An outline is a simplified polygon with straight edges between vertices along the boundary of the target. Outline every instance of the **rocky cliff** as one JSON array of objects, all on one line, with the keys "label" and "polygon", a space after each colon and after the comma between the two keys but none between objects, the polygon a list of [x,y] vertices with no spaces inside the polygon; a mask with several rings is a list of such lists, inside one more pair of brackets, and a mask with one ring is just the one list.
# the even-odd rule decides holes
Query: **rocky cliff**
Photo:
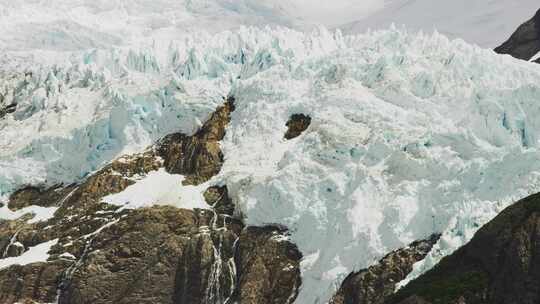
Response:
[{"label": "rocky cliff", "polygon": [[90,176],[81,184],[59,185],[49,188],[30,185],[11,194],[8,206],[11,210],[20,210],[31,205],[58,208],[53,217],[46,221],[32,222],[30,213],[16,220],[0,221],[0,251],[2,258],[22,256],[40,244],[52,242],[47,261],[0,268],[0,302],[5,304],[27,301],[69,303],[184,303],[293,303],[301,284],[299,263],[302,256],[294,244],[288,241],[286,229],[278,227],[245,227],[240,213],[236,211],[225,186],[211,186],[204,194],[209,208],[191,210],[165,206],[130,209],[104,203],[103,196],[121,192],[134,183],[134,176],[142,176],[163,167],[170,173],[177,173],[185,175],[184,184],[197,185],[207,181],[220,170],[224,158],[219,146],[234,107],[234,100],[231,98],[214,112],[200,130],[191,136],[178,133],[169,135],[141,154],[123,156]]},{"label": "rocky cliff", "polygon": [[331,300],[329,304],[383,304],[385,300],[394,294],[397,283],[405,279],[412,270],[415,263],[425,258],[434,245],[439,239],[441,235],[433,235],[425,240],[417,241],[404,248],[392,252],[387,255],[376,264],[368,268],[349,274],[342,284],[340,288]]}]

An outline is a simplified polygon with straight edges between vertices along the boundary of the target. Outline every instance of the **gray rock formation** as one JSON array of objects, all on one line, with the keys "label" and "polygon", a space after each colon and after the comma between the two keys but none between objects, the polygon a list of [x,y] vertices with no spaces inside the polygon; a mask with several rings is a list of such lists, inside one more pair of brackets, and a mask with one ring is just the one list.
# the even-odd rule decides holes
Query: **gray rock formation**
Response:
[{"label": "gray rock formation", "polygon": [[535,16],[520,26],[518,28],[507,41],[500,46],[495,48],[495,52],[502,54],[508,54],[518,59],[529,60],[540,51],[540,10],[536,12]]}]

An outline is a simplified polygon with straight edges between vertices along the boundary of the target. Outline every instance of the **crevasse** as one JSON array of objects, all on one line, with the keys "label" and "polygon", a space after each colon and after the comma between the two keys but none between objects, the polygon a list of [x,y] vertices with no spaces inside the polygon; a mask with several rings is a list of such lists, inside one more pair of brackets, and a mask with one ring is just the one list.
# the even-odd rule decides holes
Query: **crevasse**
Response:
[{"label": "crevasse", "polygon": [[[164,48],[98,50],[72,56],[54,66],[33,66],[26,76],[2,77],[2,87],[17,94],[18,111],[0,120],[0,194],[4,197],[22,184],[68,182],[80,179],[122,153],[139,151],[160,137],[175,131],[192,133],[222,101],[223,96],[234,95],[236,108],[222,144],[225,160],[221,173],[209,182],[227,184],[233,198],[252,226],[278,222],[290,228],[291,237],[309,262],[303,263],[301,291],[295,303],[325,303],[348,272],[368,266],[389,251],[436,232],[444,234],[427,259],[415,266],[414,276],[424,271],[468,240],[478,228],[514,200],[540,190],[539,119],[540,67],[457,41],[451,41],[439,34],[412,34],[396,28],[355,36],[345,36],[321,28],[309,34],[281,28],[242,28],[234,32],[223,32],[215,35],[199,34],[171,42]],[[304,134],[290,141],[283,139],[286,121],[295,112],[310,115],[312,123]]]}]

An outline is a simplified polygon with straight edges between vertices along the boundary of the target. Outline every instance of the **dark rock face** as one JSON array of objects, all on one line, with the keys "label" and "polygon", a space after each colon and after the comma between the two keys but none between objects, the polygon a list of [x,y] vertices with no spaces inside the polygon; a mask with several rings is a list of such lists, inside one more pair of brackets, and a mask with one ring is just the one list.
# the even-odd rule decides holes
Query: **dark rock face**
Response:
[{"label": "dark rock face", "polygon": [[34,205],[45,207],[49,207],[54,206],[71,191],[74,189],[74,186],[65,187],[61,185],[58,185],[45,189],[41,187],[29,186],[20,189],[11,195],[8,206],[10,209],[15,210],[21,209],[29,206]]},{"label": "dark rock face", "polygon": [[235,208],[234,204],[230,198],[228,194],[228,190],[226,186],[218,187],[220,186],[214,186],[207,189],[204,194],[205,200],[210,206],[212,206],[215,211],[220,214],[224,214],[232,216],[234,215]]},{"label": "dark rock face", "polygon": [[170,207],[156,207],[136,210],[92,239],[88,253],[72,275],[71,279],[65,281],[59,303],[222,303],[232,292],[234,273],[234,265],[231,261],[233,244],[242,228],[239,222],[229,218],[226,219],[209,211],[199,210],[183,210]]},{"label": "dark rock face", "polygon": [[225,127],[229,123],[231,111],[234,111],[234,100],[230,97],[224,105],[218,108],[201,128],[201,129],[192,136],[187,136],[181,133],[177,133],[166,136],[158,145],[158,153],[165,161],[164,165],[169,173],[186,175],[185,184],[197,185],[205,182],[220,171],[223,161],[223,155],[219,146],[219,141],[222,140],[225,134]]},{"label": "dark rock face", "polygon": [[394,293],[396,284],[405,279],[412,270],[415,263],[425,258],[433,246],[439,239],[441,235],[433,235],[425,240],[414,242],[407,247],[391,252],[382,259],[375,265],[361,271],[351,273],[344,281],[335,296],[331,299],[330,304],[382,304],[390,296]]},{"label": "dark rock face", "polygon": [[62,271],[69,265],[69,261],[61,260],[56,261],[45,263],[39,263],[23,266],[12,266],[6,269],[0,270],[0,303],[13,303],[17,302],[22,303],[54,303],[57,292],[57,287]]},{"label": "dark rock face", "polygon": [[518,59],[529,60],[540,51],[540,10],[536,12],[534,17],[520,26],[518,28],[510,38],[499,47],[495,48],[495,52],[502,54],[508,54]]},{"label": "dark rock face", "polygon": [[300,274],[300,261],[302,256],[297,247],[285,238],[286,230],[280,227],[268,226],[266,227],[247,227],[240,236],[235,257],[237,266],[238,285],[233,300],[242,303],[265,304],[276,303],[293,303],[297,296],[299,287],[301,283]]},{"label": "dark rock face", "polygon": [[281,235],[285,232],[276,228],[245,228],[225,186],[211,186],[204,194],[210,210],[186,210],[163,206],[132,210],[123,210],[102,202],[104,196],[123,191],[134,182],[132,176],[145,174],[163,167],[170,172],[186,175],[188,184],[199,184],[208,180],[221,169],[223,158],[219,145],[234,106],[231,98],[219,108],[193,137],[174,133],[142,153],[119,158],[92,175],[79,185],[57,186],[47,189],[29,186],[14,193],[8,203],[9,208],[18,209],[31,205],[54,206],[59,208],[52,219],[37,223],[27,223],[33,215],[26,215],[16,220],[0,221],[0,257],[17,256],[32,247],[47,241],[58,239],[57,243],[49,252],[49,261],[21,266],[14,265],[0,270],[0,303],[33,302],[73,304],[92,303],[195,303],[216,304],[233,303],[233,298],[245,303],[288,303],[295,297],[301,282],[299,268],[300,254],[295,246]]},{"label": "dark rock face", "polygon": [[2,107],[3,95],[0,94],[0,119],[7,115],[8,114],[15,112],[16,108],[16,104],[12,104],[8,105]]},{"label": "dark rock face", "polygon": [[308,128],[311,123],[311,117],[303,114],[293,114],[290,118],[286,125],[288,129],[284,135],[285,139],[289,140],[295,138],[299,136]]},{"label": "dark rock face", "polygon": [[[402,289],[390,300],[385,303],[422,303],[513,304],[540,303],[540,194],[535,194],[516,203],[504,211],[492,221],[480,229],[469,243],[441,261],[437,266]],[[410,300],[416,298],[416,302]],[[424,303],[417,299],[423,299]]]}]

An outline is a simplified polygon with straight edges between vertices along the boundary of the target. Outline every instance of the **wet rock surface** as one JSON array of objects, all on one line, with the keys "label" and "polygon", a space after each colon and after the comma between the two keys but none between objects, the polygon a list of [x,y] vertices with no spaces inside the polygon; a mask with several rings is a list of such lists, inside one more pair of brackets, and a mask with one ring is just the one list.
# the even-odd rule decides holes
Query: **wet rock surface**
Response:
[{"label": "wet rock surface", "polygon": [[516,203],[506,209],[492,221],[480,229],[469,243],[441,261],[438,265],[403,288],[393,297],[384,303],[394,304],[417,303],[479,303],[483,304],[540,303],[540,194],[535,194]]},{"label": "wet rock surface", "polygon": [[308,128],[311,123],[311,117],[303,114],[292,114],[286,125],[288,128],[284,136],[286,138],[285,139],[289,140],[295,138],[299,136]]},{"label": "wet rock surface", "polygon": [[536,12],[534,17],[521,25],[518,28],[507,41],[500,46],[495,48],[495,52],[502,54],[508,54],[518,59],[529,60],[540,51],[540,10]]},{"label": "wet rock surface", "polygon": [[63,270],[67,268],[70,262],[65,260],[58,260],[45,263],[38,263],[22,266],[12,266],[6,269],[0,270],[0,303],[13,303],[17,302],[22,303],[51,303],[55,302],[57,293],[57,287]]},{"label": "wet rock surface", "polygon": [[234,99],[229,98],[224,105],[218,108],[201,128],[192,136],[187,136],[181,133],[175,133],[167,136],[158,143],[158,153],[164,160],[164,165],[168,172],[174,174],[181,174],[187,176],[183,184],[196,185],[206,181],[219,172],[223,163],[223,156],[218,142],[222,140],[225,134],[225,127],[229,123],[231,111],[234,111]]},{"label": "wet rock surface", "polygon": [[75,270],[71,278],[66,279],[61,287],[65,290],[61,293],[60,303],[222,303],[232,292],[234,273],[234,265],[231,261],[233,244],[242,226],[238,221],[214,214],[211,210],[184,210],[165,206],[135,210],[93,238],[82,263]]},{"label": "wet rock surface", "polygon": [[396,284],[405,279],[412,270],[415,263],[425,258],[433,246],[439,239],[441,235],[432,235],[429,239],[414,242],[405,248],[394,251],[388,254],[375,265],[363,270],[349,274],[342,284],[339,290],[331,300],[329,304],[381,304],[395,292]]},{"label": "wet rock surface", "polygon": [[203,194],[209,205],[207,210],[188,210],[165,206],[158,206],[132,210],[123,209],[101,202],[104,196],[120,192],[135,182],[136,178],[163,167],[170,173],[186,175],[186,184],[199,184],[208,180],[221,169],[223,158],[219,145],[234,105],[231,98],[216,111],[196,134],[188,136],[179,133],[168,136],[142,153],[121,157],[90,176],[80,184],[47,188],[28,186],[13,194],[8,203],[9,208],[18,209],[33,205],[58,207],[54,217],[46,221],[30,223],[31,213],[18,219],[0,221],[0,251],[2,258],[21,255],[30,248],[44,242],[58,239],[58,243],[50,249],[48,261],[21,266],[15,265],[0,269],[0,304],[30,301],[49,303],[57,301],[64,304],[92,303],[232,303],[233,298],[246,303],[290,303],[289,299],[294,298],[300,285],[299,263],[301,256],[296,247],[284,236],[284,229],[244,227],[240,214],[236,212],[226,186],[212,186]]},{"label": "wet rock surface", "polygon": [[300,273],[300,262],[302,255],[296,246],[289,241],[286,236],[286,230],[281,227],[269,226],[265,227],[247,227],[241,234],[236,248],[237,252],[235,256],[237,267],[238,285],[232,300],[242,303],[259,303],[263,304],[270,303],[293,303],[296,298],[301,284]]},{"label": "wet rock surface", "polygon": [[10,196],[8,207],[12,210],[18,210],[32,205],[44,207],[49,207],[58,205],[65,196],[75,188],[74,184],[70,186],[57,185],[52,187],[47,188],[31,186],[28,186],[18,190]]}]

